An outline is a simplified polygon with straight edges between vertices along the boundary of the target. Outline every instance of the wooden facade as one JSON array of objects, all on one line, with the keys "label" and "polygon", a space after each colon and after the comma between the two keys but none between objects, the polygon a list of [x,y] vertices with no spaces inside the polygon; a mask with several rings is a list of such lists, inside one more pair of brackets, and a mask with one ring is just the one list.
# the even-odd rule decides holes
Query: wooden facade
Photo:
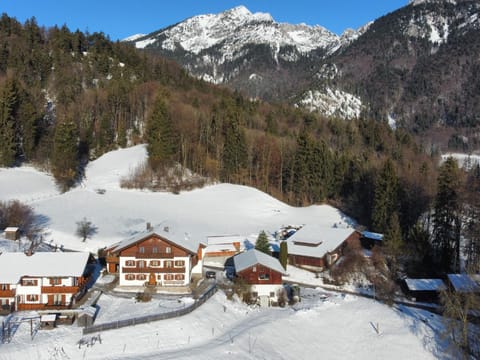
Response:
[{"label": "wooden facade", "polygon": [[251,285],[256,285],[273,284],[275,285],[282,284],[282,274],[261,264],[257,264],[253,266],[236,273],[238,277],[244,280]]},{"label": "wooden facade", "polygon": [[134,239],[130,242],[116,244],[106,250],[106,260],[108,273],[119,273],[119,284],[122,286],[168,286],[187,285],[190,280],[191,268],[196,265],[198,261],[198,254],[166,238],[155,233],[145,234],[143,238]]},{"label": "wooden facade", "polygon": [[[354,230],[350,235],[341,242],[334,250],[321,254],[314,254],[314,250],[311,255],[288,254],[288,258],[289,264],[296,266],[319,269],[323,269],[328,268],[334,264],[343,254],[343,252],[348,243],[360,240],[360,233]],[[296,242],[296,244],[301,246],[306,249],[310,248],[314,248],[320,244],[317,244]]]}]

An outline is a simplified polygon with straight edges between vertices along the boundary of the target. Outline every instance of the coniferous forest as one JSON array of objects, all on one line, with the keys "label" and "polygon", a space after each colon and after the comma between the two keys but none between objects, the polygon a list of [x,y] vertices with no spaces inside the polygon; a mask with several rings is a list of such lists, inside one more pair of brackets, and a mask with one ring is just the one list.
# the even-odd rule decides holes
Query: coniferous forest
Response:
[{"label": "coniferous forest", "polygon": [[[161,172],[176,163],[208,179],[253,186],[295,206],[329,202],[372,230],[383,233],[392,258],[402,257],[410,273],[457,270],[462,250],[471,264],[479,264],[480,246],[480,169],[477,165],[467,172],[450,159],[441,165],[438,154],[422,145],[412,134],[401,128],[393,130],[385,123],[366,118],[347,121],[335,118],[327,118],[285,105],[251,100],[242,94],[194,79],[172,61],[135,49],[133,45],[112,41],[102,33],[71,32],[66,26],[47,28],[40,26],[33,17],[23,24],[3,13],[0,19],[0,166],[6,167],[29,163],[51,172],[62,190],[67,190],[81,179],[83,166],[109,150],[146,142],[152,172]],[[467,246],[461,246],[460,239],[464,239]]]}]

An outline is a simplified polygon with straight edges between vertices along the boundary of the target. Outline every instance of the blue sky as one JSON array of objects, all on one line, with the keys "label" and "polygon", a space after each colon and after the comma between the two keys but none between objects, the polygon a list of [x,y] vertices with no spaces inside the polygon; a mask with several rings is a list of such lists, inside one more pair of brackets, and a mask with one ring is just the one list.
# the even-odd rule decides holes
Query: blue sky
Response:
[{"label": "blue sky", "polygon": [[49,26],[66,24],[70,29],[93,32],[102,31],[113,40],[121,39],[136,33],[148,33],[176,23],[194,15],[210,13],[217,13],[239,5],[244,5],[252,12],[269,12],[277,22],[304,23],[311,25],[321,25],[334,32],[340,34],[345,28],[358,28],[366,23],[403,6],[407,4],[409,0],[222,0],[89,0],[0,0],[0,12],[16,18],[22,22],[31,17],[35,17],[39,25]]}]

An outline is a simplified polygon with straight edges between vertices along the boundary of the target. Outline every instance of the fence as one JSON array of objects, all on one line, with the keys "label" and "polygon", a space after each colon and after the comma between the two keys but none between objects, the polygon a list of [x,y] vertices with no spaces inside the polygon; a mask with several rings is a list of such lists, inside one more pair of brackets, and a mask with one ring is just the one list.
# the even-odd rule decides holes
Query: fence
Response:
[{"label": "fence", "polygon": [[98,332],[130,326],[147,323],[149,322],[168,319],[176,317],[185,315],[191,312],[200,306],[208,300],[217,290],[215,283],[191,305],[187,307],[177,310],[171,312],[151,315],[116,321],[108,323],[101,324],[85,327],[83,330],[83,334],[86,334]]}]

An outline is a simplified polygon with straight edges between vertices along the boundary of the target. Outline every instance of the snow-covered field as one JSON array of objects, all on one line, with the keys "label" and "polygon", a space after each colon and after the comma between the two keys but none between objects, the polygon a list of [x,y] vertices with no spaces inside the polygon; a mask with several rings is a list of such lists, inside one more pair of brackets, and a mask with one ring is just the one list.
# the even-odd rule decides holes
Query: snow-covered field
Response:
[{"label": "snow-covered field", "polygon": [[[393,309],[373,301],[349,295],[327,294],[326,299],[323,291],[309,290],[304,295],[303,301],[294,308],[274,308],[266,309],[252,308],[238,302],[227,300],[220,291],[200,308],[183,317],[103,332],[93,346],[77,345],[81,339],[89,340],[99,334],[82,336],[81,329],[74,326],[62,326],[54,330],[41,330],[31,339],[29,322],[22,323],[11,343],[0,345],[0,359],[208,359],[412,359],[448,358],[443,348],[439,346],[438,337],[431,328],[438,325],[438,317],[420,311],[412,312],[408,308]],[[131,309],[132,304],[124,309]]]},{"label": "snow-covered field", "polygon": [[[92,346],[78,345],[81,339],[88,341],[99,334],[84,336],[77,326],[61,326],[54,330],[40,330],[31,338],[29,321],[21,322],[10,343],[0,345],[0,360],[27,359],[298,359],[419,359],[448,358],[439,335],[440,324],[438,317],[425,312],[390,308],[374,301],[350,295],[344,296],[319,290],[304,290],[302,302],[295,307],[262,309],[249,307],[237,301],[228,301],[221,290],[198,309],[183,317],[103,332]],[[58,192],[51,177],[31,168],[0,170],[0,200],[20,199],[33,207],[45,227],[45,239],[72,249],[94,251],[144,229],[146,222],[163,226],[168,224],[170,231],[184,234],[194,242],[205,240],[207,235],[234,235],[251,236],[264,229],[272,232],[287,224],[321,224],[325,226],[348,226],[354,223],[336,209],[329,206],[291,207],[257,190],[248,187],[225,184],[219,184],[177,195],[119,188],[119,179],[146,158],[145,146],[137,146],[107,154],[90,164],[86,170],[86,178],[79,186],[64,194]],[[99,300],[98,323],[126,317],[162,312],[168,307],[177,308],[189,303],[190,298],[166,300],[155,299],[148,303],[136,303],[132,297],[117,298],[105,293]],[[96,234],[84,243],[75,235],[76,223],[85,216],[98,228]],[[319,280],[312,274],[288,268],[291,280],[319,285]],[[19,312],[18,317],[28,318],[29,314]],[[3,251],[8,250],[8,243],[2,242]],[[105,194],[98,193],[98,189],[105,189]]]}]

